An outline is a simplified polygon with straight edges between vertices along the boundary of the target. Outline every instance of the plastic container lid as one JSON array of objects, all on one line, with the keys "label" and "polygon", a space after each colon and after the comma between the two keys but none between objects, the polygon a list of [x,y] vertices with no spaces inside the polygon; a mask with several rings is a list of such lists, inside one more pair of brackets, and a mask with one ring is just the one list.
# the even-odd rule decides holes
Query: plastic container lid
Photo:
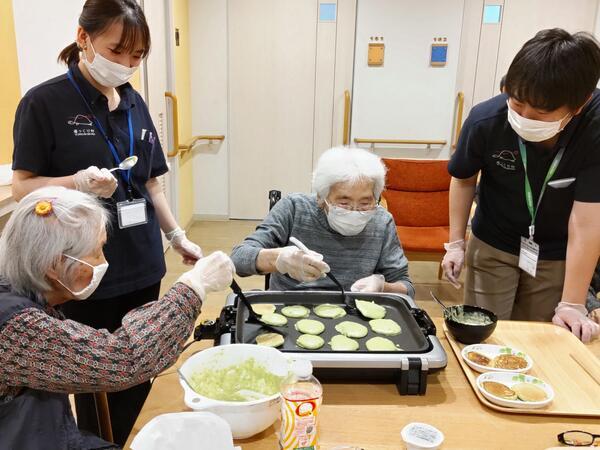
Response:
[{"label": "plastic container lid", "polygon": [[415,422],[407,425],[402,429],[401,434],[402,438],[407,446],[408,450],[420,450],[424,449],[431,450],[435,450],[441,445],[444,440],[444,436],[442,432],[436,428],[428,424]]},{"label": "plastic container lid", "polygon": [[154,450],[194,448],[200,450],[235,450],[230,426],[224,419],[210,412],[186,412],[179,413],[170,413],[157,416],[145,425],[136,436],[131,444],[131,450]]},{"label": "plastic container lid", "polygon": [[341,445],[343,446],[337,446],[330,450],[365,450],[361,447],[353,446]]},{"label": "plastic container lid", "polygon": [[295,359],[291,365],[291,370],[297,377],[302,378],[307,378],[311,376],[313,369],[311,361],[307,359]]},{"label": "plastic container lid", "polygon": [[361,447],[343,445],[341,446],[337,446],[330,450],[365,450]]}]

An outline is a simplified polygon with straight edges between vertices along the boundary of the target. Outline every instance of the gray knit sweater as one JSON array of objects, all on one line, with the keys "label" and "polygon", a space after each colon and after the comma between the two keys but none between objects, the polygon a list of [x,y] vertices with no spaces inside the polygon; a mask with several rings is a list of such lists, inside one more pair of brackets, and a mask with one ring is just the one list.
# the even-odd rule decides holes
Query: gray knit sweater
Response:
[{"label": "gray knit sweater", "polygon": [[[325,212],[317,206],[316,195],[290,194],[276,204],[262,223],[257,227],[256,231],[233,249],[231,256],[239,276],[257,275],[256,260],[260,250],[288,246],[290,236],[296,237],[310,249],[323,255],[324,261],[328,263],[332,273],[347,290],[356,280],[375,274],[383,274],[388,283],[400,281],[406,285],[409,296],[414,297],[414,288],[408,274],[408,263],[399,241],[393,218],[384,208],[379,208],[362,232],[355,236],[344,236],[335,231],[329,226]],[[299,282],[286,275],[274,272],[270,279],[270,290],[278,290],[337,289],[329,277],[312,282]]]}]

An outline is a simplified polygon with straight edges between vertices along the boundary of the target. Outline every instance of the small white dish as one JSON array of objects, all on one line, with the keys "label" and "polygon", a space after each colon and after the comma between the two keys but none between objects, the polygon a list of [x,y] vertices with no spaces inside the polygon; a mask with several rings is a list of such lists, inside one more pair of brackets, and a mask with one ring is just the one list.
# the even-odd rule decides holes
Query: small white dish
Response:
[{"label": "small white dish", "polygon": [[[520,373],[494,372],[488,372],[479,375],[476,381],[478,389],[486,399],[495,404],[511,408],[530,409],[537,409],[542,408],[550,404],[553,400],[555,395],[551,386],[540,379],[532,376]],[[546,400],[535,402],[529,402],[518,400],[510,400],[495,396],[483,388],[483,383],[487,381],[502,383],[510,388],[519,383],[531,383],[543,389],[547,396]]]},{"label": "small white dish", "polygon": [[[530,356],[518,349],[506,346],[487,344],[474,344],[464,347],[461,353],[462,357],[469,367],[476,371],[481,373],[490,372],[513,373],[527,373],[533,367],[533,361]],[[470,352],[476,352],[482,354],[492,360],[497,356],[504,354],[509,355],[519,356],[523,358],[527,361],[527,366],[522,369],[505,369],[481,365],[474,362],[467,358],[467,354]]]}]

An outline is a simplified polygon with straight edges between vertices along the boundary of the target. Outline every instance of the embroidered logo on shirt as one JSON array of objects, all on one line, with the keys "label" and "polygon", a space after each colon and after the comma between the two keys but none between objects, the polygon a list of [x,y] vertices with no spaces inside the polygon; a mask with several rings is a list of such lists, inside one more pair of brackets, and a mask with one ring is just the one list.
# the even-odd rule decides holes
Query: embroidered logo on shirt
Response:
[{"label": "embroidered logo on shirt", "polygon": [[516,170],[516,158],[517,152],[508,150],[499,150],[492,155],[492,158],[497,159],[496,164],[506,170],[512,171]]},{"label": "embroidered logo on shirt", "polygon": [[76,136],[95,136],[96,134],[91,118],[85,114],[78,114],[71,117],[67,120],[67,124],[73,126],[73,134]]},{"label": "embroidered logo on shirt", "polygon": [[93,125],[91,120],[87,115],[81,114],[77,114],[77,115],[69,119],[67,123],[70,125],[77,126],[83,125],[92,127],[91,126]]}]

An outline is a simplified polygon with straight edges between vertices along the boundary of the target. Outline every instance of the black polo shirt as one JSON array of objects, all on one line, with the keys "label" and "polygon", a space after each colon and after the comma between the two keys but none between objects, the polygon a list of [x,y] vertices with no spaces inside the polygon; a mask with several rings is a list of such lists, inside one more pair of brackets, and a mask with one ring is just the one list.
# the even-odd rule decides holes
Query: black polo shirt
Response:
[{"label": "black polo shirt", "polygon": [[[449,162],[449,173],[454,177],[461,179],[472,177],[481,171],[479,199],[472,225],[472,231],[476,237],[498,249],[518,255],[521,236],[527,236],[531,219],[526,205],[524,170],[518,144],[518,136],[507,121],[507,96],[503,94],[475,106],[470,113],[462,129],[456,151]],[[540,246],[540,259],[553,260],[565,260],[568,235],[568,221],[574,201],[600,203],[600,91],[596,89],[591,100],[580,114],[571,120],[567,126],[560,134],[558,142],[554,149],[544,149],[534,143],[526,142],[529,178],[532,188],[535,206],[550,165],[559,148],[566,145],[566,150],[552,180],[576,177],[575,181],[568,187],[558,188],[547,187],[537,214],[535,225],[535,240]]]},{"label": "black polo shirt", "polygon": [[[85,79],[76,65],[71,65],[71,72],[91,108],[115,146],[121,160],[129,155],[129,131],[127,121],[127,111],[131,111],[135,144],[134,153],[138,158],[138,162],[131,172],[130,180],[135,198],[145,197],[147,204],[148,220],[147,224],[119,230],[116,213],[116,203],[126,200],[126,184],[123,178],[115,172],[119,182],[118,187],[111,199],[105,201],[107,209],[111,212],[111,225],[108,230],[108,239],[104,251],[110,267],[92,298],[109,298],[147,287],[160,281],[166,272],[159,224],[145,184],[148,180],[166,173],[168,169],[157,133],[146,105],[141,96],[128,83],[118,88],[121,98],[120,103],[115,111],[109,112],[107,98],[96,89]],[[17,109],[14,127],[13,169],[32,172],[39,176],[56,177],[71,175],[92,165],[102,168],[112,168],[117,164],[107,144],[91,118],[85,103],[65,74],[33,87],[22,99]]]}]

